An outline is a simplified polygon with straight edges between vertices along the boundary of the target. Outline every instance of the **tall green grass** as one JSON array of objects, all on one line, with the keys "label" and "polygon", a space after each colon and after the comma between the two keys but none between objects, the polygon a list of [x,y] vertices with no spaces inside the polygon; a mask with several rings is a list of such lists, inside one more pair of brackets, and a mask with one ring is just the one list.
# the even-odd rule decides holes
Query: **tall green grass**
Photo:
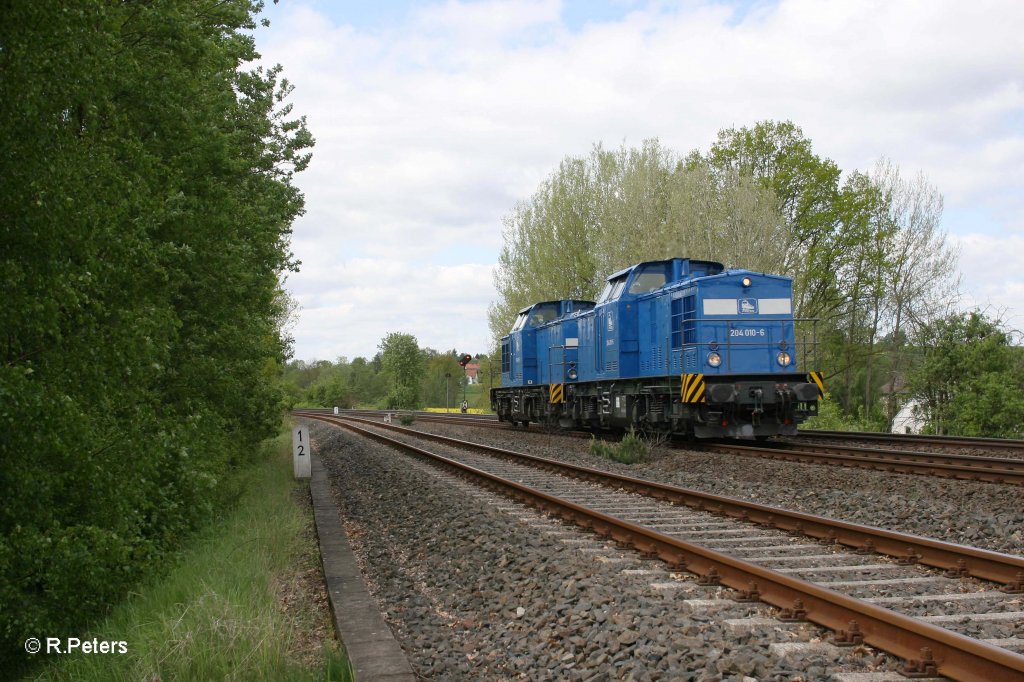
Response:
[{"label": "tall green grass", "polygon": [[[127,642],[127,654],[46,656],[47,667],[38,673],[38,680],[333,680],[352,680],[348,665],[333,642],[331,626],[317,622],[323,617],[307,606],[282,608],[282,595],[294,593],[304,573],[308,581],[318,559],[315,534],[311,533],[311,511],[294,503],[293,496],[307,484],[293,482],[287,433],[269,443],[270,452],[248,473],[247,489],[235,509],[211,523],[166,575],[146,585],[89,633],[72,633],[82,639],[119,640]],[[308,630],[317,626],[331,642],[310,647]]]}]

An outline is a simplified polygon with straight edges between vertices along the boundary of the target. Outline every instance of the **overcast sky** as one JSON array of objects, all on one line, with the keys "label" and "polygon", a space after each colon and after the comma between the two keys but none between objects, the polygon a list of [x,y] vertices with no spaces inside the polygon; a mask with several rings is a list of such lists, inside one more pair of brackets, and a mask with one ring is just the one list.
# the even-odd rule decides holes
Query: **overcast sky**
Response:
[{"label": "overcast sky", "polygon": [[422,346],[477,354],[491,347],[485,312],[495,296],[491,275],[501,246],[501,219],[569,155],[585,155],[595,143],[633,146],[652,136],[679,153],[708,148],[720,128],[789,119],[802,128],[818,155],[832,159],[845,171],[870,169],[883,154],[898,164],[907,178],[922,171],[945,197],[943,228],[960,248],[965,305],[1006,312],[1018,329],[1024,321],[1024,2],[900,1],[661,2],[538,0],[456,2],[282,0],[265,11],[272,25],[255,33],[266,62],[280,64],[296,89],[290,99],[317,139],[312,164],[296,181],[305,194],[307,213],[295,223],[292,246],[303,267],[286,284],[302,306],[294,333],[297,359],[372,357],[381,338],[393,330],[412,333]]}]

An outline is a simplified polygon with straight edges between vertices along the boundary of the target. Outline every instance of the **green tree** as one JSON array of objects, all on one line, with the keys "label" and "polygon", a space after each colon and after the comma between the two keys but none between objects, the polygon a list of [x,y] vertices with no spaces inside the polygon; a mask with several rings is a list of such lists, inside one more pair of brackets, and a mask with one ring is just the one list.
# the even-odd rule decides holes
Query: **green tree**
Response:
[{"label": "green tree", "polygon": [[764,272],[784,272],[787,264],[792,240],[789,227],[783,219],[771,188],[735,171],[715,172],[705,160],[694,157],[684,166],[678,166],[669,179],[669,207],[668,222],[657,257],[664,258],[682,255],[692,258],[720,261],[731,266]]},{"label": "green tree", "polygon": [[464,369],[460,366],[458,361],[459,353],[454,350],[448,352],[440,353],[427,348],[424,354],[424,372],[421,387],[421,393],[424,405],[429,407],[456,406],[461,400],[464,377]]},{"label": "green tree", "polygon": [[929,432],[943,434],[1016,438],[1024,437],[1024,355],[1020,346],[1013,344],[1014,338],[999,320],[993,320],[977,312],[950,315],[922,327],[916,342],[923,357],[910,377],[909,387],[913,398],[918,401],[926,418]]},{"label": "green tree", "polygon": [[379,343],[383,372],[387,379],[388,391],[385,406],[389,409],[412,409],[420,406],[419,397],[419,390],[423,372],[423,358],[415,336],[405,333],[391,332]]},{"label": "green tree", "polygon": [[[840,267],[844,255],[839,219],[836,208],[841,171],[836,164],[813,153],[811,142],[793,122],[764,121],[749,128],[731,128],[720,131],[716,141],[704,159],[720,176],[733,173],[752,178],[773,191],[778,209],[792,238],[788,250],[788,258],[781,271],[794,276],[796,310],[800,316],[813,317],[822,315],[840,298],[836,290],[834,274]],[[691,164],[699,158],[691,154]]]},{"label": "green tree", "polygon": [[544,181],[529,201],[519,203],[504,220],[503,243],[494,277],[499,298],[488,310],[489,327],[496,336],[504,335],[519,309],[536,301],[551,298],[592,298],[600,288],[601,274],[595,257],[597,253],[596,242],[599,225],[596,202],[597,194],[594,166],[601,153],[597,149],[589,159],[569,158],[563,160],[556,172]]},{"label": "green tree", "polygon": [[[888,378],[893,385],[906,373],[909,361],[903,340],[923,327],[949,314],[957,302],[960,280],[957,264],[957,250],[946,242],[946,234],[939,228],[944,202],[937,189],[921,174],[909,181],[904,179],[895,163],[883,158],[877,164],[872,174],[873,181],[885,198],[886,218],[890,226],[886,241],[886,259],[888,267],[883,271],[882,288],[884,292],[883,324],[895,341],[891,353]],[[885,411],[891,422],[897,411],[893,393],[889,393]]]},{"label": "green tree", "polygon": [[74,632],[119,598],[238,490],[237,471],[251,459],[255,443],[278,428],[282,395],[277,379],[290,347],[281,327],[290,306],[279,285],[284,273],[298,267],[287,248],[292,222],[304,206],[292,176],[307,166],[312,138],[285,101],[290,89],[278,70],[247,67],[258,58],[251,33],[260,4],[241,0],[202,4],[177,0],[153,4],[85,0],[73,3],[6,2],[0,29],[0,121],[0,278],[6,301],[0,309],[0,418],[6,435],[0,444],[0,665],[0,678],[11,667],[25,637],[42,632]]},{"label": "green tree", "polygon": [[309,386],[305,394],[308,401],[320,407],[338,407],[344,409],[350,409],[356,405],[357,397],[352,387],[351,380],[351,368],[345,358],[340,358],[338,363],[322,374],[315,383]]},{"label": "green tree", "polygon": [[386,380],[381,371],[381,362],[371,362],[362,357],[358,357],[353,360],[351,365],[350,384],[352,392],[358,405],[367,406],[374,406],[380,404],[387,392]]}]

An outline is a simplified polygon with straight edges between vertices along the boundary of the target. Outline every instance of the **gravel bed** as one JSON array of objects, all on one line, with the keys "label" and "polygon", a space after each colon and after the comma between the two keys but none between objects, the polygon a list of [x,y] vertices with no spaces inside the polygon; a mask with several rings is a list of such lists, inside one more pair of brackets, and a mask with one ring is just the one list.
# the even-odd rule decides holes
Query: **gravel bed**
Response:
[{"label": "gravel bed", "polygon": [[342,430],[313,423],[310,429],[315,449],[328,469],[351,543],[376,598],[417,674],[423,679],[640,680],[668,679],[702,681],[828,680],[834,672],[892,669],[893,661],[864,646],[855,651],[822,649],[802,655],[777,654],[769,648],[772,643],[816,641],[825,635],[810,624],[740,627],[728,621],[764,617],[772,611],[761,605],[715,602],[716,608],[688,607],[684,599],[713,599],[724,590],[697,587],[683,575],[669,573],[662,563],[644,559],[490,493],[482,492],[434,467]]},{"label": "gravel bed", "polygon": [[[723,519],[711,513],[694,511],[657,501],[643,495],[616,490],[540,470],[527,464],[500,459],[434,442],[429,447],[431,451],[556,496],[644,525],[698,544],[716,541],[706,533],[737,533],[741,536],[764,534],[775,536],[776,549],[766,552],[762,550],[748,551],[746,558],[756,564],[814,582],[893,580],[892,587],[907,595],[986,591],[992,584],[971,579],[961,580],[943,578],[944,571],[917,565],[905,566],[888,557],[880,556],[867,557],[836,546],[823,546],[810,540],[794,538],[788,533],[761,528],[755,524]],[[952,613],[939,602],[929,600],[919,603],[891,605],[895,611],[917,616],[985,613],[984,604],[972,604],[967,600],[950,602],[957,610]],[[1005,638],[1013,636],[1017,625],[1024,626],[1024,617],[1014,622],[985,623],[982,630],[973,622],[943,621],[946,628],[972,636]],[[1020,601],[1003,595],[1004,611],[1021,612]],[[422,447],[415,437],[401,433],[384,432],[390,437]],[[900,580],[937,577],[939,582],[915,583]],[[849,586],[836,585],[839,592],[848,592]],[[725,553],[736,555],[733,549],[724,549]],[[689,536],[697,530],[697,537]]]},{"label": "gravel bed", "polygon": [[577,464],[707,492],[976,547],[1024,556],[1024,492],[1017,486],[871,471],[843,467],[797,463],[655,446],[646,462],[630,465],[620,464],[589,454],[589,440],[544,433],[538,429],[510,431],[418,421],[414,428]]}]

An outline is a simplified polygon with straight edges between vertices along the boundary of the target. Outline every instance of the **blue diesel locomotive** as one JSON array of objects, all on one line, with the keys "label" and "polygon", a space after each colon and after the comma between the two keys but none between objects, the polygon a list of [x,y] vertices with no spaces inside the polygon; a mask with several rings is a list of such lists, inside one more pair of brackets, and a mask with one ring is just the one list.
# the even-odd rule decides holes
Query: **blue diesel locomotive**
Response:
[{"label": "blue diesel locomotive", "polygon": [[[491,405],[500,420],[526,425],[535,422],[567,428],[637,428],[700,438],[766,438],[773,435],[795,435],[798,424],[816,413],[823,386],[820,372],[800,372],[797,367],[797,319],[792,316],[792,280],[787,277],[726,268],[717,262],[678,258],[637,264],[611,275],[596,302],[569,300],[539,302],[520,311],[510,333],[501,340],[502,386],[491,390]],[[808,339],[799,340],[805,359],[814,353],[813,325]]]}]

